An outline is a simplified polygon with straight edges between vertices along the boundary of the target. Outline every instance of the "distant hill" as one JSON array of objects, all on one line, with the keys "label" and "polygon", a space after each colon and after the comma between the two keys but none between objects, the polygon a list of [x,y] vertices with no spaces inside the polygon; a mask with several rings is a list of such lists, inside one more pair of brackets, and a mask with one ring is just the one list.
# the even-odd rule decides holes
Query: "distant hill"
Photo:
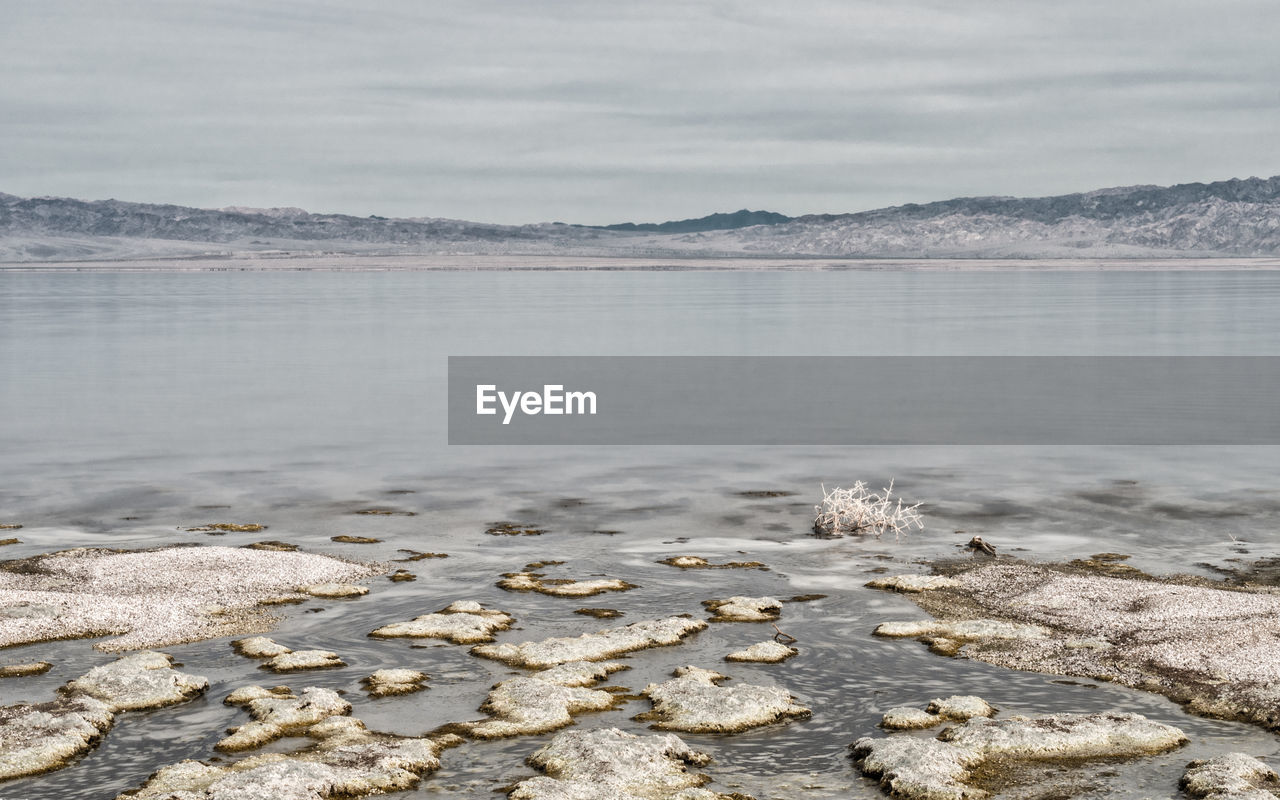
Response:
[{"label": "distant hill", "polygon": [[621,223],[603,226],[592,226],[605,230],[668,233],[688,233],[735,229],[759,225],[771,225],[791,221],[792,218],[778,213],[766,211],[752,211],[743,209],[732,213],[717,213],[694,219],[689,219],[659,223]]},{"label": "distant hill", "polygon": [[763,229],[744,229],[729,242],[715,244],[776,254],[871,255],[902,257],[1108,257],[1248,255],[1280,255],[1280,177],[1252,178],[1206,183],[1189,183],[1169,187],[1135,186],[1040,198],[976,197],[900,206],[851,214],[806,216]]},{"label": "distant hill", "polygon": [[1280,256],[1280,177],[1183,184],[1169,187],[1135,186],[1040,198],[972,197],[846,214],[809,215],[793,218],[771,212],[745,210],[680,221],[595,227],[549,223],[516,226],[430,218],[393,219],[310,213],[296,208],[263,209],[244,207],[205,209],[116,201],[88,201],[52,197],[26,198],[0,193],[0,262],[195,257],[217,257],[235,253],[304,254],[470,254],[688,257],[733,255],[922,258],[1117,258],[1250,256]]}]

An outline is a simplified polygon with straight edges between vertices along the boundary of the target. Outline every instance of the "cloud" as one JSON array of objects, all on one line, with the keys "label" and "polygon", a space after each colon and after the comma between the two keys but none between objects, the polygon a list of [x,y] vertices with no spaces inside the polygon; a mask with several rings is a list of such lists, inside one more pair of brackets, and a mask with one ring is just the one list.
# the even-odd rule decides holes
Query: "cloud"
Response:
[{"label": "cloud", "polygon": [[1272,138],[1280,123],[1280,55],[1268,39],[1280,26],[1280,6],[1267,0],[1129,2],[1017,0],[793,2],[657,0],[645,4],[379,1],[364,3],[222,0],[193,4],[146,0],[47,0],[8,8],[0,37],[0,171],[6,192],[222,205],[289,205],[359,214],[451,216],[501,222],[659,220],[751,206],[797,213],[846,211],[967,194],[1047,194],[1129,183],[1161,183],[1279,173]]}]

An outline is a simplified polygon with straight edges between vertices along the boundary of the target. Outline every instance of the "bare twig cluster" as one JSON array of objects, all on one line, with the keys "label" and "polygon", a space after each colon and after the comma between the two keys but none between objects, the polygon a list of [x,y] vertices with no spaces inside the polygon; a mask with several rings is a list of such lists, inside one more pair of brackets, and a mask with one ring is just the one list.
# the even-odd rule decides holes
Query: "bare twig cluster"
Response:
[{"label": "bare twig cluster", "polygon": [[923,520],[917,510],[921,504],[904,505],[902,499],[892,497],[893,482],[878,493],[872,493],[864,482],[858,481],[847,489],[835,488],[829,491],[822,487],[824,496],[822,504],[815,507],[816,515],[814,526],[816,532],[826,535],[839,535],[850,533],[879,535],[890,530],[898,537],[913,529],[924,529]]}]

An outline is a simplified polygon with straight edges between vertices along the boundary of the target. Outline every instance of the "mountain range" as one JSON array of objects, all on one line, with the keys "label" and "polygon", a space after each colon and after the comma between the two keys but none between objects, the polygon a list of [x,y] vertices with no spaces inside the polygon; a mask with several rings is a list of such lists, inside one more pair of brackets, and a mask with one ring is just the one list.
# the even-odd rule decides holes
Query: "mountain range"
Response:
[{"label": "mountain range", "polygon": [[677,257],[745,256],[933,258],[1171,257],[1280,256],[1280,176],[1161,186],[1134,186],[1039,198],[971,197],[852,213],[790,217],[774,212],[745,210],[680,221],[587,226],[552,223],[505,225],[436,218],[393,218],[310,213],[299,208],[195,208],[108,200],[89,201],[55,197],[24,198],[0,192],[0,262],[22,262],[223,256],[244,253],[271,255],[350,254],[500,254]]}]

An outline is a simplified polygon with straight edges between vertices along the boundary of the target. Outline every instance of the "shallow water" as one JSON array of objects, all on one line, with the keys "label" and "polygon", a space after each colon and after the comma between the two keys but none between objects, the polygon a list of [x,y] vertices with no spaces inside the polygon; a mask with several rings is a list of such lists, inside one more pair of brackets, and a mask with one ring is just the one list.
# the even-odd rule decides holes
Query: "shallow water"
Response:
[{"label": "shallow water", "polygon": [[[875,623],[923,615],[905,598],[862,588],[878,570],[916,570],[921,560],[966,554],[958,546],[975,534],[1026,557],[1060,560],[1108,550],[1134,554],[1130,564],[1157,572],[1188,572],[1274,554],[1280,524],[1279,448],[458,448],[444,445],[445,355],[1280,354],[1280,273],[398,273],[6,274],[0,279],[0,521],[25,524],[5,558],[82,545],[133,547],[175,542],[230,544],[281,538],[313,551],[386,562],[401,548],[448,552],[451,558],[402,564],[419,576],[410,584],[374,579],[369,597],[288,607],[274,637],[288,645],[333,648],[350,664],[346,669],[275,677],[233,652],[225,639],[164,649],[213,684],[206,698],[172,708],[123,715],[98,749],[65,770],[0,785],[0,798],[101,798],[138,785],[158,766],[185,758],[208,758],[223,729],[247,718],[220,701],[231,689],[254,682],[342,688],[371,728],[416,735],[449,721],[473,719],[490,685],[513,671],[452,645],[368,639],[372,629],[471,597],[517,616],[510,642],[585,631],[671,613],[701,613],[700,601],[737,594],[828,594],[822,601],[786,604],[779,626],[799,639],[800,655],[780,665],[724,664],[722,655],[773,634],[767,624],[717,623],[680,646],[639,652],[608,683],[639,690],[686,663],[719,669],[740,682],[780,683],[814,709],[813,718],[733,736],[686,736],[714,755],[714,786],[771,798],[880,797],[846,760],[847,745],[875,728],[884,709],[952,693],[977,693],[1008,712],[1133,710],[1185,729],[1193,744],[1165,756],[1080,770],[1076,796],[1169,797],[1186,760],[1232,749],[1268,757],[1280,751],[1274,736],[1245,725],[1194,718],[1158,695],[937,657],[917,643],[873,639]],[[903,496],[924,502],[927,528],[904,539],[816,539],[808,534],[820,486],[895,482]],[[532,773],[522,762],[546,736],[466,745],[443,755],[444,768],[405,797],[476,797]],[[5,661],[51,660],[56,668],[45,676],[0,681],[0,703],[49,698],[60,684],[111,658],[82,641],[12,648]],[[624,578],[640,589],[579,600],[506,592],[493,586],[501,574],[547,558],[567,560],[552,576]],[[427,692],[371,701],[358,680],[381,667],[416,667],[432,675]],[[771,570],[679,570],[655,562],[677,553],[766,562]],[[646,729],[630,718],[648,705],[634,701],[621,710],[579,717],[578,725]],[[267,532],[213,537],[177,529],[218,521],[265,523]],[[545,527],[539,537],[491,537],[483,530],[500,519]],[[571,613],[580,606],[621,608],[621,620],[596,620]],[[335,545],[336,534],[376,535],[382,545]],[[416,516],[364,516],[353,512],[375,506],[415,512]],[[753,489],[791,492],[783,497],[743,497]]]}]

